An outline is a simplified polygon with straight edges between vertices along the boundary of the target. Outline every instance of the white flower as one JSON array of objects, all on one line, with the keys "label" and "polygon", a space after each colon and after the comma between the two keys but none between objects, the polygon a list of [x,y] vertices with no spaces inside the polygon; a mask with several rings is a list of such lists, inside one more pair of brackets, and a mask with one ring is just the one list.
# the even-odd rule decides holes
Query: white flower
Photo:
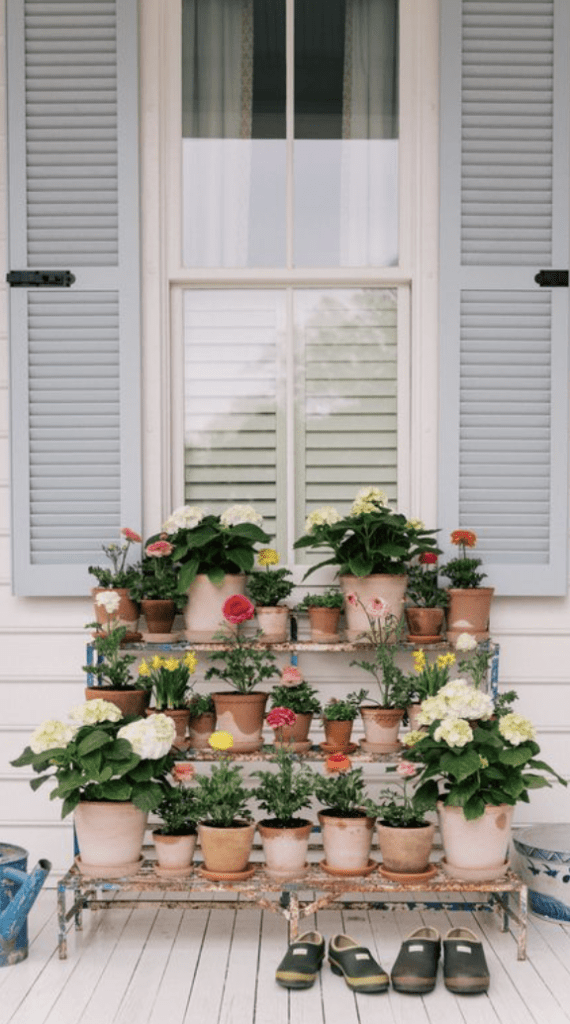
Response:
[{"label": "white flower", "polygon": [[451,681],[439,690],[438,696],[444,700],[447,708],[446,717],[488,720],[494,712],[494,704],[491,696],[484,693],[462,679],[456,679]]},{"label": "white flower", "polygon": [[466,632],[458,634],[455,644],[456,651],[467,652],[476,649],[477,645],[476,639],[470,634]]},{"label": "white flower", "polygon": [[332,506],[324,506],[313,511],[307,516],[305,524],[305,533],[310,534],[314,531],[315,527],[326,525],[333,525],[342,520],[343,516]]},{"label": "white flower", "polygon": [[418,530],[425,530],[425,523],[421,519],[415,518],[411,518],[413,519],[408,520],[406,524],[407,528],[412,528]]},{"label": "white flower", "polygon": [[95,599],[95,603],[104,608],[108,615],[111,615],[118,611],[121,598],[117,591],[102,591],[98,593]]},{"label": "white flower", "polygon": [[122,711],[114,704],[101,698],[95,698],[87,701],[83,704],[75,706],[69,713],[70,718],[77,726],[94,725],[105,721],[116,722],[123,718]]},{"label": "white flower", "polygon": [[39,754],[51,749],[60,748],[65,748],[75,736],[76,729],[58,720],[47,720],[42,723],[33,733],[30,739],[30,745],[31,749],[35,754]]},{"label": "white flower", "polygon": [[141,758],[150,759],[159,759],[168,753],[175,737],[176,732],[174,724],[171,718],[163,714],[154,714],[145,719],[137,720],[122,727],[118,732],[117,737],[126,739],[130,742],[134,752]]},{"label": "white flower", "polygon": [[251,506],[237,504],[232,506],[223,512],[220,518],[221,525],[225,527],[236,526],[245,523],[251,523],[257,526],[261,527],[263,522],[262,516]]},{"label": "white flower", "polygon": [[417,724],[429,726],[436,720],[443,719],[447,716],[447,706],[445,700],[438,695],[426,698],[421,704],[421,708],[417,717]]},{"label": "white flower", "polygon": [[180,529],[184,528],[189,529],[193,529],[200,524],[206,513],[203,509],[191,506],[183,506],[174,510],[162,526],[162,532],[169,534],[175,534]]},{"label": "white flower", "polygon": [[350,514],[353,517],[365,513],[377,511],[377,505],[386,506],[387,502],[387,496],[385,492],[376,487],[366,487],[359,490],[355,498],[351,507]]},{"label": "white flower", "polygon": [[473,739],[473,732],[468,722],[462,719],[451,718],[443,721],[434,732],[433,737],[435,741],[443,740],[449,747],[463,747]]},{"label": "white flower", "polygon": [[528,740],[535,740],[536,733],[533,725],[528,719],[521,715],[513,712],[500,717],[499,722],[499,731],[503,738],[514,746],[518,746],[519,744]]}]

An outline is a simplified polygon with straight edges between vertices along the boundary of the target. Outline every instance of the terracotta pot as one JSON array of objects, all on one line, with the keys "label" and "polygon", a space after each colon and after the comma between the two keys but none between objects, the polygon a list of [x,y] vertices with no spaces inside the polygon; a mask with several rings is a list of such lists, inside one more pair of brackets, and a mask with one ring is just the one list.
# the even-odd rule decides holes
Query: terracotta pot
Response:
[{"label": "terracotta pot", "polygon": [[187,745],[186,735],[188,726],[190,713],[189,709],[171,709],[167,708],[163,709],[150,708],[145,711],[147,716],[160,713],[163,714],[172,720],[175,726],[176,734],[171,749],[173,751],[182,749],[186,749]]},{"label": "terracotta pot", "polygon": [[141,609],[146,621],[148,634],[167,634],[171,632],[176,613],[176,605],[173,599],[143,599],[141,602]]},{"label": "terracotta pot", "polygon": [[444,859],[441,865],[448,875],[466,881],[486,881],[502,876],[505,872],[508,865],[507,857],[511,835],[511,826],[514,807],[506,804],[496,806],[488,805],[480,818],[473,820],[466,820],[462,808],[445,805],[440,801],[437,806]]},{"label": "terracotta pot", "polygon": [[376,753],[387,753],[396,751],[400,749],[400,744],[398,740],[398,734],[401,722],[404,715],[404,709],[398,708],[385,708],[374,706],[364,706],[360,708],[360,712],[364,728],[365,738],[363,742],[363,749]]},{"label": "terracotta pot", "polygon": [[188,599],[184,612],[186,639],[192,642],[211,642],[215,633],[231,634],[231,626],[223,619],[222,608],[227,598],[234,594],[245,594],[245,574],[233,575],[226,575],[222,583],[218,586],[212,583],[205,574],[199,574],[190,586],[187,592]]},{"label": "terracotta pot", "polygon": [[228,827],[217,827],[203,822],[198,824],[198,831],[205,868],[210,872],[224,874],[244,871],[248,865],[256,826],[254,822],[244,822]]},{"label": "terracotta pot", "polygon": [[351,738],[353,726],[353,720],[346,721],[340,720],[330,720],[325,717],[323,720],[326,744],[335,750],[344,753],[348,751],[351,745]]},{"label": "terracotta pot", "polygon": [[119,877],[134,873],[140,865],[144,835],[148,814],[129,802],[97,801],[80,801],[74,812],[75,830],[80,853],[77,863],[82,873],[97,877]]},{"label": "terracotta pot", "polygon": [[409,632],[409,639],[413,641],[417,638],[418,642],[430,640],[440,637],[443,628],[445,613],[444,608],[428,607],[407,607],[405,611]]},{"label": "terracotta pot", "polygon": [[108,623],[108,616],[104,608],[95,603],[95,599],[99,593],[105,591],[120,595],[120,602],[117,614],[117,618],[113,624],[127,627],[128,633],[136,633],[138,629],[139,613],[139,607],[129,596],[127,588],[114,588],[94,587],[91,591],[94,601],[94,610],[95,620],[100,626],[102,631],[106,631]]},{"label": "terracotta pot", "polygon": [[215,715],[213,712],[204,714],[194,717],[190,717],[188,728],[189,745],[195,749],[203,749],[208,748],[208,738],[215,729]]},{"label": "terracotta pot", "polygon": [[342,873],[358,873],[369,866],[375,818],[363,814],[359,817],[338,817],[326,809],[317,814],[321,828],[323,847],[327,868]]},{"label": "terracotta pot", "polygon": [[101,686],[85,687],[85,700],[102,699],[108,701],[119,707],[125,717],[129,716],[144,717],[149,702],[150,696],[147,691],[140,689],[114,689]]},{"label": "terracotta pot", "polygon": [[156,851],[157,860],[154,869],[157,874],[164,877],[184,877],[192,874],[192,864],[196,842],[196,833],[183,835],[166,835],[157,830],[152,833]]},{"label": "terracotta pot", "polygon": [[449,606],[447,612],[447,638],[450,643],[454,643],[459,635],[463,632],[470,634],[478,641],[488,639],[489,635],[490,610],[495,588],[480,588],[458,589],[450,588],[448,592],[450,596]]},{"label": "terracotta pot", "polygon": [[308,607],[308,612],[310,627],[310,637],[312,642],[327,643],[334,643],[339,641],[338,627],[341,610],[340,608],[312,607]]},{"label": "terracotta pot", "polygon": [[234,740],[232,750],[243,753],[259,750],[263,742],[262,737],[265,708],[269,694],[262,692],[253,692],[245,694],[237,692],[220,692],[212,694],[216,712],[216,729],[229,732]]},{"label": "terracotta pot", "polygon": [[428,871],[430,855],[432,849],[435,830],[435,823],[417,827],[391,827],[378,820],[376,824],[377,837],[382,855],[382,867],[387,871],[404,875],[409,874],[420,874]]},{"label": "terracotta pot", "polygon": [[263,821],[258,823],[258,830],[260,834],[265,858],[265,869],[270,877],[280,880],[285,880],[303,877],[308,870],[307,855],[310,836],[313,827],[311,822],[299,818],[300,824],[290,827],[277,827]]},{"label": "terracotta pot", "polygon": [[297,743],[303,745],[309,742],[309,733],[313,715],[297,713],[295,724],[292,726],[283,726],[275,729],[275,736],[274,743],[275,747],[286,746],[294,747]]},{"label": "terracotta pot", "polygon": [[285,606],[277,606],[256,606],[256,613],[259,627],[262,632],[262,636],[259,639],[265,642],[279,643],[288,641],[289,608]]},{"label": "terracotta pot", "polygon": [[[408,579],[407,575],[376,574],[365,577],[359,577],[344,575],[340,577],[340,585],[345,597],[346,639],[351,642],[356,640],[369,630],[369,623],[364,609],[360,605],[354,607],[346,601],[346,596],[350,593],[356,593],[365,607],[374,598],[379,598],[386,602],[388,607],[388,614],[393,615],[398,622],[402,619],[404,608],[404,600]],[[389,642],[395,642],[393,635]]]},{"label": "terracotta pot", "polygon": [[411,731],[415,731],[421,728],[417,720],[421,710],[421,703],[414,703],[407,706],[408,721],[409,727]]}]

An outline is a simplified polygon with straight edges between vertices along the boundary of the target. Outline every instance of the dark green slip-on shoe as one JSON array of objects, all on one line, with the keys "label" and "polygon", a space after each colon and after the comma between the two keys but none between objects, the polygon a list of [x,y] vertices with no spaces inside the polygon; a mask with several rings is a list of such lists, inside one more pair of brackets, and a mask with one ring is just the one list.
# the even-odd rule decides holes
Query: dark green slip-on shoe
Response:
[{"label": "dark green slip-on shoe", "polygon": [[443,942],[444,952],[444,960],[443,969],[445,986],[451,991],[457,994],[477,994],[487,992],[490,980],[489,972],[482,945],[475,934],[467,928],[454,928],[449,931]]},{"label": "dark green slip-on shoe", "polygon": [[386,991],[389,984],[389,977],[367,948],[357,944],[354,940],[345,935],[340,934],[335,936],[329,941],[328,958],[333,973],[344,976],[346,983],[353,991],[362,993],[369,992],[373,993]]},{"label": "dark green slip-on shoe", "polygon": [[393,988],[397,991],[410,994],[426,994],[435,988],[438,960],[440,955],[441,941],[439,932],[433,927],[420,927],[410,934],[402,944],[397,958],[392,968],[391,979]]},{"label": "dark green slip-on shoe", "polygon": [[303,934],[291,943],[276,972],[276,981],[284,987],[292,989],[305,989],[312,986],[322,965],[325,952],[325,941],[321,934],[315,931],[310,931]]}]

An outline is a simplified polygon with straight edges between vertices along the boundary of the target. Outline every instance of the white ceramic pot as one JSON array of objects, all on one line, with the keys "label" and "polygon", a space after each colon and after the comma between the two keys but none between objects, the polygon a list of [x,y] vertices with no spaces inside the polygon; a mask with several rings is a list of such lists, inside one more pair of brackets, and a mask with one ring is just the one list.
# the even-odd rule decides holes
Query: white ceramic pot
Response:
[{"label": "white ceramic pot", "polygon": [[511,826],[514,807],[505,803],[497,806],[487,805],[483,814],[479,819],[466,820],[462,808],[445,805],[440,801],[437,806],[441,838],[444,852],[444,858],[440,865],[449,876],[466,881],[486,881],[501,877],[508,867],[508,854],[511,835]]},{"label": "white ceramic pot", "polygon": [[308,869],[307,854],[310,835],[313,827],[311,822],[303,819],[303,823],[293,827],[276,827],[264,822],[257,823],[265,858],[265,870],[270,877],[279,880],[285,880],[303,877]]},{"label": "white ceramic pot", "polygon": [[76,808],[74,814],[76,835],[80,853],[77,862],[82,873],[96,877],[119,877],[133,873],[140,865],[144,835],[148,814],[129,802],[95,801],[81,801]]},{"label": "white ceramic pot", "polygon": [[[387,613],[395,618],[399,623],[402,618],[404,610],[404,601],[408,579],[407,575],[376,574],[365,577],[359,577],[344,575],[340,577],[340,586],[345,596],[346,636],[347,641],[354,641],[369,630],[369,623],[364,609],[360,604],[355,607],[346,600],[348,594],[355,593],[365,607],[374,598],[379,598],[387,603]],[[394,642],[395,637],[391,637],[389,642]]]},{"label": "white ceramic pot", "polygon": [[543,824],[514,832],[513,843],[516,853],[516,862],[512,865],[528,886],[530,909],[536,916],[549,920],[570,922],[570,824],[566,823]]},{"label": "white ceramic pot", "polygon": [[226,575],[220,585],[213,584],[205,574],[199,574],[188,589],[187,594],[188,599],[184,609],[185,631],[185,638],[191,642],[211,642],[215,634],[221,632],[230,633],[232,628],[224,619],[222,609],[226,599],[234,594],[245,594],[245,574],[233,575]]}]

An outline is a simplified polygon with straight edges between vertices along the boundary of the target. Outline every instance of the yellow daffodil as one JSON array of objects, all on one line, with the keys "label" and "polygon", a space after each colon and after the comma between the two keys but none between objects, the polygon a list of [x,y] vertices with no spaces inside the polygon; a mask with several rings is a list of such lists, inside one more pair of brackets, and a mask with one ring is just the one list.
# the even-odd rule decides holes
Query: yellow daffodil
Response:
[{"label": "yellow daffodil", "polygon": [[140,664],[138,672],[139,676],[148,677],[151,673],[149,666],[144,659]]},{"label": "yellow daffodil", "polygon": [[209,745],[215,750],[219,750],[221,751],[229,749],[233,746],[233,736],[225,730],[218,730],[211,734],[208,740]]},{"label": "yellow daffodil", "polygon": [[455,654],[449,652],[449,653],[438,655],[436,663],[437,663],[437,667],[442,669],[454,664],[456,659]]},{"label": "yellow daffodil", "polygon": [[183,660],[183,664],[185,665],[191,675],[194,673],[196,669],[198,660],[195,651],[188,651]]},{"label": "yellow daffodil", "polygon": [[153,656],[151,663],[151,668],[157,670],[155,669],[160,669],[163,665],[163,659],[157,654]]},{"label": "yellow daffodil", "polygon": [[419,674],[425,669],[426,665],[426,656],[424,650],[418,650],[413,652],[412,656],[414,663],[414,667],[415,671]]},{"label": "yellow daffodil", "polygon": [[174,657],[170,657],[164,661],[163,667],[168,671],[172,672],[177,670],[179,666],[179,660]]}]

